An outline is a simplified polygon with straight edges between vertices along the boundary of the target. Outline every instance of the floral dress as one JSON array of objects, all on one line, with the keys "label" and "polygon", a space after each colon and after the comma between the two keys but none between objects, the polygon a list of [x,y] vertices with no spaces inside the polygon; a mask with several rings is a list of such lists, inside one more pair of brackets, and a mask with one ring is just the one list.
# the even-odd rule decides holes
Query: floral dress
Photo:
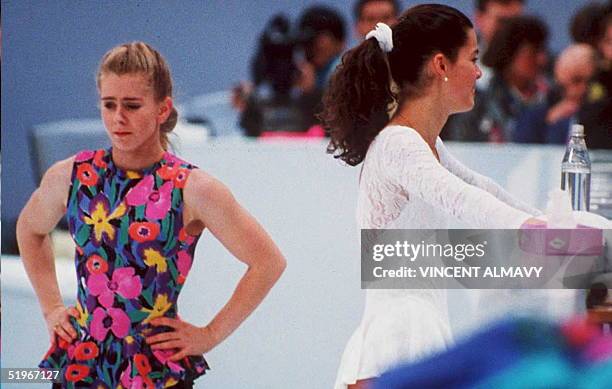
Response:
[{"label": "floral dress", "polygon": [[203,356],[189,356],[177,362],[170,361],[173,350],[152,350],[145,342],[146,336],[173,329],[151,326],[150,321],[159,317],[177,317],[177,299],[190,269],[198,237],[186,234],[183,224],[183,189],[190,172],[196,167],[166,152],[160,161],[141,171],[126,171],[115,167],[109,150],[82,151],[75,157],[67,206],[67,216],[70,232],[76,244],[75,262],[78,281],[77,304],[79,319],[69,318],[79,334],[71,344],[58,337],[38,367],[59,369],[63,388],[166,388],[182,381],[190,382],[205,373],[208,366]]}]

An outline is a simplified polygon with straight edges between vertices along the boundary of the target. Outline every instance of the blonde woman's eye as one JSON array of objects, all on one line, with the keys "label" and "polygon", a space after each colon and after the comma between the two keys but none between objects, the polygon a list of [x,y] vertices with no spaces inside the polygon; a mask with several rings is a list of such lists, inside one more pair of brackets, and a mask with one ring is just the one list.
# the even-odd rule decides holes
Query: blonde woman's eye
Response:
[{"label": "blonde woman's eye", "polygon": [[126,108],[129,110],[136,110],[140,108],[140,105],[126,105]]},{"label": "blonde woman's eye", "polygon": [[103,105],[105,109],[113,109],[115,106],[115,104],[111,102],[105,102]]}]

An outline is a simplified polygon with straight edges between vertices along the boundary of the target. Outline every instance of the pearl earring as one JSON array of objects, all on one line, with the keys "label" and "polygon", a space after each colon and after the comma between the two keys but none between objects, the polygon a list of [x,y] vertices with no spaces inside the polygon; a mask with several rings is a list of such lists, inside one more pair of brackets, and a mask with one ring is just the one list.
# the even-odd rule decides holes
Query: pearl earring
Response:
[{"label": "pearl earring", "polygon": [[445,76],[444,78],[444,82],[448,82],[448,77]]}]

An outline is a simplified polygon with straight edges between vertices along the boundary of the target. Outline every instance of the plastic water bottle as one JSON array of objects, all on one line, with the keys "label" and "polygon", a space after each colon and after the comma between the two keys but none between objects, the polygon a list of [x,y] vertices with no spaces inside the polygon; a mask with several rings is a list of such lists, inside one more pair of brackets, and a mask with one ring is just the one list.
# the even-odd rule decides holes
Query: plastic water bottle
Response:
[{"label": "plastic water bottle", "polygon": [[589,211],[590,199],[590,186],[591,164],[584,137],[584,127],[579,124],[574,124],[571,129],[570,139],[562,162],[562,166],[561,189],[569,192],[572,208],[574,210]]}]

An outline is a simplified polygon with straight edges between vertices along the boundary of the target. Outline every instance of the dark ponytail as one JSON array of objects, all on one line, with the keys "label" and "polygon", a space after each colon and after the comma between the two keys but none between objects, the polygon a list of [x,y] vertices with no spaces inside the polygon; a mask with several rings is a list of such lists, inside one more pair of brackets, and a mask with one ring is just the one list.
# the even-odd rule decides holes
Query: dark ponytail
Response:
[{"label": "dark ponytail", "polygon": [[327,150],[353,167],[363,161],[370,143],[388,122],[387,107],[396,100],[391,88],[391,78],[385,53],[380,48],[375,38],[369,38],[358,46],[345,53],[340,64],[332,77],[331,82],[323,98],[324,109],[320,116],[323,126],[329,131],[331,139]]},{"label": "dark ponytail", "polygon": [[463,13],[452,7],[436,4],[424,4],[412,7],[403,14],[396,25],[392,26],[393,48],[389,53],[383,52],[375,38],[368,39],[346,53],[337,69],[323,98],[324,109],[319,118],[331,137],[328,152],[350,165],[354,166],[362,162],[371,143],[389,121],[388,112],[393,103],[402,104],[406,99],[425,92],[430,80],[423,70],[425,64],[435,53],[442,53],[451,61],[456,61],[459,50],[467,40],[468,32],[473,26],[471,22]]}]

